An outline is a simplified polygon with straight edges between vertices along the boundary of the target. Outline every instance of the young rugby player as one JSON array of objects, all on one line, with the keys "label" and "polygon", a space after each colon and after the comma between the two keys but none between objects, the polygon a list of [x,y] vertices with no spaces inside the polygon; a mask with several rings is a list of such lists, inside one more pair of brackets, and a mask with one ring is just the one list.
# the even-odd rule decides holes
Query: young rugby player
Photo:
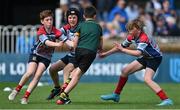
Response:
[{"label": "young rugby player", "polygon": [[[159,49],[158,46],[151,36],[148,35],[146,31],[145,33],[145,28],[144,23],[137,19],[130,22],[127,25],[127,29],[129,33],[125,41],[121,44],[115,43],[115,46],[110,50],[106,52],[103,52],[98,55],[101,57],[105,57],[113,53],[118,51],[131,55],[138,57],[140,57],[138,59],[132,62],[122,69],[118,84],[117,85],[115,90],[114,93],[106,95],[102,95],[101,98],[102,99],[107,101],[108,100],[112,100],[115,102],[119,102],[120,98],[120,93],[121,95],[122,90],[128,79],[128,76],[133,73],[140,70],[145,69],[145,73],[144,80],[148,87],[150,87],[157,95],[162,101],[159,105],[158,103],[159,106],[169,105],[173,105],[173,104],[172,100],[168,98],[164,91],[157,83],[153,81],[153,77],[162,60],[162,54]],[[133,43],[137,44],[137,49],[135,50],[129,49],[128,47]]]},{"label": "young rugby player", "polygon": [[[29,58],[27,71],[26,72],[22,77],[19,83],[16,87],[11,93],[8,97],[9,100],[14,100],[17,95],[20,91],[24,85],[30,78],[32,76],[33,76],[32,80],[29,84],[27,89],[22,99],[21,100],[21,104],[26,104],[28,103],[28,99],[30,95],[37,85],[43,73],[47,68],[49,65],[50,64],[52,55],[54,51],[55,47],[59,47],[63,45],[63,42],[65,42],[72,43],[68,45],[72,45],[74,44],[65,37],[59,37],[63,34],[59,30],[54,27],[53,26],[53,14],[51,10],[45,10],[40,13],[40,18],[42,25],[37,32],[37,41],[33,47],[32,47]],[[59,39],[64,41],[57,42],[56,43],[56,39]],[[67,26],[63,28],[67,29],[66,30],[71,26]]]},{"label": "young rugby player", "polygon": [[[48,100],[50,100],[54,98],[54,97],[59,95],[66,87],[70,81],[72,79],[69,76],[73,69],[74,69],[75,57],[75,53],[73,48],[70,48],[70,52],[64,57],[59,60],[51,65],[49,71],[54,84],[54,88],[51,92],[47,99]],[[77,9],[73,8],[70,8],[66,13],[67,25],[70,25],[70,29],[69,30],[65,30],[63,27],[60,29],[63,33],[64,36],[67,36],[68,39],[72,41],[73,41],[74,37],[74,33],[75,33],[78,26],[78,25],[80,18],[80,13]],[[60,87],[58,73],[59,70],[60,72],[63,68],[64,83],[62,87]]]},{"label": "young rugby player", "polygon": [[75,36],[75,41],[77,45],[75,51],[75,62],[76,60],[75,68],[71,73],[71,78],[72,78],[68,85],[65,89],[60,95],[59,99],[56,103],[60,105],[65,104],[69,104],[71,101],[68,94],[69,94],[72,89],[77,85],[81,77],[88,69],[96,57],[97,52],[98,50],[101,51],[102,49],[102,37],[101,39],[102,33],[102,29],[100,25],[95,22],[96,14],[96,10],[93,6],[89,6],[85,8],[84,11],[85,22],[82,22],[79,26],[77,30],[77,32]]}]

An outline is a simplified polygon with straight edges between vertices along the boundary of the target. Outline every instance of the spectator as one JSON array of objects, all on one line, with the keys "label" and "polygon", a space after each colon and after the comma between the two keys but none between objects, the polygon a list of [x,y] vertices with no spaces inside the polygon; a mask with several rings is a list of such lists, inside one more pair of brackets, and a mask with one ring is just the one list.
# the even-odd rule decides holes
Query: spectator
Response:
[{"label": "spectator", "polygon": [[129,2],[127,8],[126,6],[125,10],[128,16],[129,21],[131,21],[137,18],[138,18],[139,14],[138,5],[137,4],[133,2]]},{"label": "spectator", "polygon": [[176,21],[177,19],[177,15],[176,11],[170,8],[170,4],[168,0],[164,0],[162,4],[163,6],[162,12],[159,14],[162,14],[165,18],[165,19],[170,16],[174,17]]},{"label": "spectator", "polygon": [[170,37],[171,36],[179,36],[180,34],[180,29],[177,27],[175,18],[171,16],[167,17],[166,19],[168,27]]},{"label": "spectator", "polygon": [[108,21],[108,20],[107,17],[108,19],[108,14],[111,9],[113,6],[113,2],[115,2],[115,0],[98,0],[96,1],[98,14],[97,16],[99,21],[101,20],[102,21]]},{"label": "spectator", "polygon": [[128,20],[128,16],[125,10],[125,3],[127,3],[123,0],[118,0],[117,5],[117,6],[112,9],[109,15],[109,22],[115,22],[115,24],[118,23],[120,28],[120,29],[119,32],[120,30],[120,35],[121,37],[125,37],[125,33],[127,32],[125,26]]},{"label": "spectator", "polygon": [[[121,28],[118,21],[119,21],[120,17],[120,15],[118,14],[116,14],[114,19],[112,20],[114,21],[109,22],[106,24],[107,28],[108,29],[110,33],[109,32],[109,37],[107,38],[121,37],[120,33],[121,35]],[[123,33],[123,32],[122,31],[122,33]]]},{"label": "spectator", "polygon": [[162,36],[167,36],[168,34],[168,28],[165,20],[163,16],[162,16],[158,17],[158,18],[156,22],[156,24],[155,35]]},{"label": "spectator", "polygon": [[92,3],[88,0],[79,0],[79,2],[81,6],[83,9],[87,7],[88,6],[92,5]]},{"label": "spectator", "polygon": [[160,0],[152,0],[148,2],[147,1],[146,8],[145,9],[147,13],[150,13],[156,16],[157,14],[158,16],[158,14],[161,10],[162,6],[160,2],[158,1]]},{"label": "spectator", "polygon": [[139,17],[142,22],[143,20],[143,22],[146,26],[148,30],[147,29],[148,34],[152,36],[154,31],[154,27],[151,15],[148,13],[142,13]]},{"label": "spectator", "polygon": [[102,21],[99,22],[99,23],[101,27],[103,32],[102,31],[103,35],[103,40],[106,40],[111,38],[112,36],[111,37],[110,32],[107,27],[107,23],[106,23]]}]

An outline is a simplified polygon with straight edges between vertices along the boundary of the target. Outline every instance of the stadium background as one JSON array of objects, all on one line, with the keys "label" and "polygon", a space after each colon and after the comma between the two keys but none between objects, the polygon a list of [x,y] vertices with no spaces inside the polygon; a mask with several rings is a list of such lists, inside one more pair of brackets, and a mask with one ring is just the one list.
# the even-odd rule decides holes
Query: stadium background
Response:
[{"label": "stadium background", "polygon": [[[0,72],[1,78],[0,76],[1,81],[8,81],[10,77],[11,79],[10,81],[17,81],[20,77],[25,71],[24,66],[25,68],[27,57],[26,59],[28,53],[36,38],[36,30],[40,24],[39,19],[39,12],[45,9],[50,9],[54,11],[55,17],[55,21],[54,25],[59,28],[65,21],[63,17],[63,12],[61,15],[57,14],[57,9],[65,10],[69,7],[72,7],[75,1],[82,5],[81,6],[84,7],[83,5],[91,3],[91,4],[95,5],[98,11],[98,16],[97,19],[99,23],[103,22],[107,24],[109,23],[109,20],[106,20],[108,16],[104,17],[104,15],[99,13],[105,13],[110,14],[113,9],[117,4],[117,0],[105,0],[107,1],[99,0],[90,0],[92,1],[87,0],[60,0],[62,1],[56,0],[51,1],[47,0],[35,0],[37,1],[31,0],[25,1],[21,0],[13,1],[8,0],[1,4],[0,31],[0,41],[1,45],[0,52],[1,50]],[[154,27],[153,34],[165,56],[163,60],[164,62],[161,66],[159,71],[161,73],[159,78],[157,78],[157,81],[162,82],[180,82],[180,71],[178,68],[180,64],[179,53],[180,51],[179,36],[175,30],[176,34],[172,33],[166,35],[156,34],[155,22]],[[115,77],[108,80],[108,81],[114,82],[117,80],[113,80],[121,73],[113,73],[113,71],[121,69],[123,67],[114,66],[116,67],[108,67],[112,62],[113,66],[118,64],[123,65],[134,59],[127,55],[125,56],[125,60],[119,57],[124,54],[120,54],[118,58],[117,55],[113,55],[104,60],[96,60],[102,69],[105,68],[101,64],[105,63],[108,65],[104,65],[108,68],[113,70],[106,74],[101,73],[98,75],[96,75],[96,71],[102,71],[100,70],[93,70],[94,73],[90,73],[91,75],[96,77],[99,76],[99,78],[97,78],[97,82],[102,81],[107,81],[107,80],[103,80],[105,75]],[[106,31],[103,36],[105,40],[104,41],[104,47],[106,50],[111,48],[114,41],[118,41],[120,42],[125,38],[117,35],[124,35],[121,33],[126,33],[121,31],[117,31],[115,35],[112,38],[111,33],[107,34],[110,36],[108,39]],[[149,0],[137,0],[136,3],[131,0],[126,0],[126,8],[129,7],[131,2],[135,4],[139,9],[142,5],[146,10],[144,11],[147,13],[151,13],[150,8],[148,12],[147,6],[148,2],[152,2]],[[176,0],[169,0],[170,4],[172,2],[173,4],[171,9],[176,11],[176,24],[179,29],[179,11],[180,3]],[[56,51],[58,53],[53,56],[53,61],[57,60],[63,56],[64,52],[68,51],[65,46],[62,48],[57,48]],[[109,7],[105,6],[104,7],[98,4],[103,3],[104,6],[104,2],[109,3]],[[12,77],[18,77],[16,78],[11,78],[11,76],[17,72],[16,71],[20,72]],[[14,59],[17,56],[24,57],[23,60],[18,58]],[[18,66],[16,67],[11,67],[11,64]],[[89,77],[89,80],[85,81],[91,81],[92,77]],[[60,20],[62,22],[57,22],[56,19]],[[11,68],[14,69],[14,73],[11,70]],[[159,0],[159,2],[163,2],[163,0]],[[142,12],[139,12],[140,17]],[[151,14],[150,14],[152,16],[156,16]],[[167,77],[160,77],[165,76]],[[58,17],[61,16],[61,18]],[[176,79],[173,78],[176,77]]]},{"label": "stadium background", "polygon": [[[19,0],[13,1],[9,0],[5,0],[0,5],[0,14],[1,12],[0,21],[0,85],[2,90],[4,87],[13,85],[19,81],[22,75],[26,69],[29,49],[33,44],[35,40],[35,36],[36,30],[40,24],[39,19],[39,12],[45,9],[52,9],[56,16],[57,8],[63,8],[59,5],[65,3],[66,0],[29,0]],[[179,45],[180,37],[178,31],[176,31],[175,35],[159,35],[154,32],[153,34],[157,41],[160,47],[163,52],[164,57],[163,61],[154,78],[158,82],[162,83],[163,87],[168,90],[173,86],[179,87],[180,77],[180,43]],[[114,86],[114,83],[118,81],[118,77],[123,66],[135,59],[134,57],[120,53],[118,53],[108,57],[104,59],[96,59],[95,61],[86,74],[82,77],[80,85],[85,84],[82,88],[86,86],[86,83],[90,83],[100,85],[104,83],[109,86]],[[89,2],[93,4],[98,10],[99,13],[102,7],[97,4],[106,1],[111,1],[111,5],[108,8],[108,15],[115,5],[117,0],[90,0]],[[114,41],[118,41],[120,42],[125,38],[114,35],[113,38],[109,38],[105,37],[104,44],[104,48],[107,50],[111,48]],[[65,55],[68,49],[64,46],[64,47],[56,49],[56,52],[53,56],[52,63]],[[131,76],[129,82],[135,83],[141,84],[143,81],[143,71],[141,71],[136,74]],[[176,0],[168,0],[174,2],[174,9],[177,15],[176,22],[178,29],[180,25],[179,19],[180,11],[180,1]],[[49,84],[52,84],[50,77],[47,70],[41,79],[41,82]],[[136,0],[137,5],[145,7],[147,3],[152,0]],[[63,24],[63,18],[62,17],[60,23],[55,21],[54,25],[59,26]],[[105,18],[98,17],[98,22],[104,21],[106,22]],[[169,93],[175,98],[179,94]],[[59,72],[61,83],[62,81],[62,72]],[[135,0],[126,0],[126,3],[133,2]],[[110,91],[106,86],[103,90],[106,91]],[[179,99],[176,99],[176,104],[180,103]],[[7,108],[9,107],[2,106],[1,108]],[[89,0],[79,0],[87,2]],[[172,88],[173,92],[177,89]],[[146,108],[146,104],[145,106],[139,108]],[[55,18],[60,19],[57,15]],[[98,93],[98,95],[103,92],[102,91]],[[130,87],[134,87],[131,84]],[[111,108],[110,106],[105,108]],[[180,108],[178,106],[174,108]],[[17,108],[22,108],[20,107],[14,107]],[[12,81],[13,83],[8,83]],[[125,108],[127,106],[122,106]],[[56,108],[55,106],[51,108]],[[113,108],[118,108],[117,106]],[[152,108],[151,106],[147,108]],[[164,1],[160,0],[158,1]],[[110,89],[113,90],[113,88]]]}]

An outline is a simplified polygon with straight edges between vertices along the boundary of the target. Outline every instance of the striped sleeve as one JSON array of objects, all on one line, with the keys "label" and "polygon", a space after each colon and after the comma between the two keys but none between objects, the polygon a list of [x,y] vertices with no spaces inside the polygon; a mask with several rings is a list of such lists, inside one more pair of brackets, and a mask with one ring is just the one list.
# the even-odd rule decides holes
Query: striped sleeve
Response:
[{"label": "striped sleeve", "polygon": [[127,47],[128,47],[132,44],[131,39],[132,41],[133,37],[134,36],[128,35],[126,39],[127,40],[125,40],[121,43],[122,47],[126,48]]},{"label": "striped sleeve", "polygon": [[148,46],[149,40],[146,34],[144,33],[140,36],[140,40],[138,44],[137,49],[143,52],[146,48]]},{"label": "striped sleeve", "polygon": [[48,38],[46,35],[43,34],[39,36],[40,43],[41,41],[44,45],[45,43],[45,41],[49,39]]}]

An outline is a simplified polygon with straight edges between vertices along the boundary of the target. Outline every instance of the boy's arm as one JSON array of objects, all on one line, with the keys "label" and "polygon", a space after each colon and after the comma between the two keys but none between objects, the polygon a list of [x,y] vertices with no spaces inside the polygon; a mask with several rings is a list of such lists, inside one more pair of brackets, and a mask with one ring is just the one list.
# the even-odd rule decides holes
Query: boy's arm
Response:
[{"label": "boy's arm", "polygon": [[67,46],[71,48],[74,47],[74,42],[69,40],[67,36],[63,34],[62,34],[60,38],[60,40],[64,42]]},{"label": "boy's arm", "polygon": [[127,54],[132,55],[137,57],[142,56],[147,46],[148,46],[149,40],[147,35],[143,35],[140,40],[140,41],[137,46],[137,49],[135,50],[127,49],[126,47],[131,44],[130,40],[131,41],[133,37],[130,35],[129,35],[125,43],[120,45],[116,44],[117,48],[119,48],[119,50]]},{"label": "boy's arm", "polygon": [[134,56],[137,56],[138,57],[142,55],[142,52],[139,50],[133,50],[126,48],[128,47],[132,44],[131,39],[132,41],[133,37],[131,34],[127,35],[126,41],[125,39],[121,44],[117,43],[114,43],[117,49],[124,53]]},{"label": "boy's arm", "polygon": [[72,27],[68,24],[66,25],[65,25],[61,28],[58,30],[62,33],[59,39],[63,41],[68,47],[73,48],[74,46],[74,42],[68,39],[67,35],[67,31]]},{"label": "boy's arm", "polygon": [[142,52],[139,50],[132,50],[125,48],[124,47],[121,51],[124,53],[134,56],[138,57],[142,55]]},{"label": "boy's arm", "polygon": [[113,48],[105,52],[101,52],[99,53],[99,57],[102,58],[110,55],[114,53],[119,51],[119,49],[114,46]]},{"label": "boy's arm", "polygon": [[75,33],[73,41],[68,40],[67,37],[68,36],[60,37],[65,39],[60,39],[71,49],[75,48],[74,49],[78,46],[77,45],[79,36],[79,34]]},{"label": "boy's arm", "polygon": [[63,44],[62,40],[61,42],[54,42],[50,41],[46,35],[44,34],[43,34],[39,36],[39,40],[44,44],[50,47],[58,47],[63,45]]},{"label": "boy's arm", "polygon": [[45,45],[46,45],[50,47],[59,47],[63,45],[63,41],[57,42],[53,42],[49,40],[47,40],[45,41]]},{"label": "boy's arm", "polygon": [[133,56],[137,56],[138,57],[142,55],[142,51],[138,50],[131,50],[127,48],[124,48],[121,44],[115,43],[116,46],[114,47],[116,48],[122,52]]}]

